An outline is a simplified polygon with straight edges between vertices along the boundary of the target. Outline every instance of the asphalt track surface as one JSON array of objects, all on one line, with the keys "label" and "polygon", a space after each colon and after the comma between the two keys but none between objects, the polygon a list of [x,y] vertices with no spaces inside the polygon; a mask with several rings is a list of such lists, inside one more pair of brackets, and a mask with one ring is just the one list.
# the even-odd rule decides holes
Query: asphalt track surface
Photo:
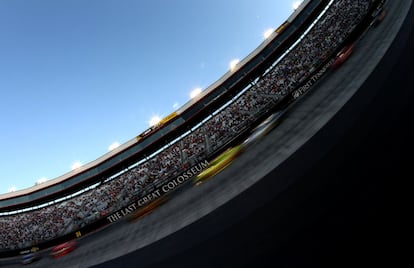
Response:
[{"label": "asphalt track surface", "polygon": [[403,182],[412,177],[410,167],[414,145],[414,132],[410,126],[413,122],[414,92],[413,85],[414,11],[410,1],[391,1],[389,13],[381,25],[370,30],[358,44],[353,55],[340,69],[328,74],[291,109],[285,121],[265,138],[238,158],[232,165],[208,182],[197,187],[186,187],[151,214],[133,223],[122,221],[94,234],[79,239],[79,249],[58,260],[44,258],[29,267],[255,267],[259,266],[276,267],[330,267],[369,266],[389,264],[395,266],[400,257],[391,253],[399,244],[397,238],[402,235],[402,220],[395,207],[403,207],[396,194],[402,197]]}]

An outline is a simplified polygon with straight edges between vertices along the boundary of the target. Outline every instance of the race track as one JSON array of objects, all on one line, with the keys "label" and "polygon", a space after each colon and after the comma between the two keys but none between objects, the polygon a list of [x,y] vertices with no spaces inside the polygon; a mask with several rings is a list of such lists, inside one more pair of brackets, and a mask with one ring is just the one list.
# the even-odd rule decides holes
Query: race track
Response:
[{"label": "race track", "polygon": [[[401,153],[412,145],[406,138],[414,137],[404,129],[412,113],[408,108],[413,99],[413,92],[405,83],[414,75],[413,70],[405,65],[412,60],[414,15],[411,1],[390,1],[389,13],[383,22],[376,28],[371,29],[357,45],[353,54],[341,68],[330,72],[310,91],[291,108],[287,117],[277,128],[255,146],[244,153],[230,166],[211,180],[197,187],[187,186],[151,214],[133,223],[122,221],[79,240],[79,249],[57,261],[46,257],[29,267],[253,267],[271,262],[277,267],[293,267],[326,264],[330,264],[334,267],[352,265],[357,256],[371,256],[366,248],[376,249],[376,254],[387,237],[383,223],[375,221],[384,219],[387,200],[384,196],[389,184],[385,184],[385,178],[399,178],[405,163]],[[368,265],[374,263],[373,257],[363,260]],[[380,228],[383,232],[379,237],[374,235]],[[11,264],[7,267],[21,267]]]}]

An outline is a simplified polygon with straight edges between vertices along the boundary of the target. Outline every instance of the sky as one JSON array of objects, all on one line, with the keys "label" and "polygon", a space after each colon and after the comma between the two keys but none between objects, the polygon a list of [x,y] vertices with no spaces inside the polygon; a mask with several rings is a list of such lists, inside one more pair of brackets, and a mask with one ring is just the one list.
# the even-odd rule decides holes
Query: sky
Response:
[{"label": "sky", "polygon": [[190,93],[195,89],[205,89],[227,72],[231,61],[244,58],[264,41],[265,30],[277,28],[293,11],[294,0],[65,0],[0,0],[0,194],[32,187],[36,182],[52,179],[71,171],[75,166],[93,161],[108,152],[111,146],[124,143],[148,128],[151,118],[166,116],[190,100]]}]

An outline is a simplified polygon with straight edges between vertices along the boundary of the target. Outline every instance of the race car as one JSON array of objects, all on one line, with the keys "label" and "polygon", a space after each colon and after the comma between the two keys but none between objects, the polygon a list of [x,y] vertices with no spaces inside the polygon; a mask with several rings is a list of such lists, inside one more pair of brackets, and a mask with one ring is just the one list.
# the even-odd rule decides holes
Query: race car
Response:
[{"label": "race car", "polygon": [[282,120],[283,112],[284,111],[277,111],[268,117],[257,126],[253,129],[249,137],[243,142],[243,146],[247,147],[252,145],[265,136],[277,126],[279,125]]},{"label": "race car", "polygon": [[349,58],[352,53],[356,44],[352,43],[347,45],[339,52],[338,53],[334,62],[332,65],[333,70],[334,69],[337,69]]},{"label": "race car", "polygon": [[385,8],[381,10],[378,14],[379,15],[376,15],[374,20],[372,24],[373,27],[376,27],[383,21],[387,14],[387,8],[386,10]]},{"label": "race car", "polygon": [[56,259],[64,256],[75,250],[77,246],[75,241],[73,240],[71,241],[69,241],[56,246],[53,248],[50,254],[52,257]]},{"label": "race car", "polygon": [[41,259],[41,258],[40,254],[35,252],[31,252],[31,253],[26,254],[22,256],[21,260],[21,264],[25,265],[30,264]]},{"label": "race car", "polygon": [[166,196],[162,196],[158,198],[148,203],[148,204],[141,208],[136,212],[130,215],[128,218],[129,221],[135,221],[151,213],[157,208],[163,204],[168,201],[168,200]]},{"label": "race car", "polygon": [[224,152],[211,161],[206,169],[199,173],[193,181],[196,186],[200,185],[200,184],[216,175],[228,166],[241,154],[244,149],[244,145],[243,144],[239,144],[239,145],[232,147],[228,149]]},{"label": "race car", "polygon": [[388,1],[384,0],[380,2],[380,3],[374,11],[372,15],[373,19],[374,18],[371,24],[374,27],[376,27],[383,21],[387,14],[388,5]]}]

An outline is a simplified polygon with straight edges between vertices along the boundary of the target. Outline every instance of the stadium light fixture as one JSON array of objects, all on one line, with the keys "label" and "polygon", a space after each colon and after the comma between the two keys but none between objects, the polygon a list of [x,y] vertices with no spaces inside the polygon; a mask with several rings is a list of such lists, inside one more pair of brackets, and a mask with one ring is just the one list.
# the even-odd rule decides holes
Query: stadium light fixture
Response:
[{"label": "stadium light fixture", "polygon": [[263,35],[264,39],[266,39],[270,37],[274,31],[274,29],[272,28],[270,28],[266,30]]},{"label": "stadium light fixture", "polygon": [[157,115],[153,115],[150,119],[149,121],[149,125],[152,126],[156,125],[157,124],[161,121],[161,117]]},{"label": "stadium light fixture", "polygon": [[202,89],[200,88],[197,88],[193,89],[190,93],[190,98],[192,99],[194,98],[202,92]]},{"label": "stadium light fixture", "polygon": [[109,151],[111,151],[119,147],[120,145],[120,143],[118,142],[113,142],[108,148]]},{"label": "stadium light fixture", "polygon": [[298,8],[303,1],[304,0],[296,0],[298,1],[294,1],[292,4],[292,8],[295,10]]},{"label": "stadium light fixture", "polygon": [[76,161],[72,164],[71,169],[74,170],[81,167],[83,165],[80,161]]},{"label": "stadium light fixture", "polygon": [[35,185],[38,185],[43,183],[47,181],[48,180],[44,177],[40,178],[40,179],[36,181]]},{"label": "stadium light fixture", "polygon": [[11,192],[16,192],[17,190],[18,189],[14,186],[13,186],[9,188],[8,190],[9,194]]},{"label": "stadium light fixture", "polygon": [[237,64],[241,61],[238,59],[233,59],[234,60],[231,60],[230,64],[229,64],[231,72],[232,71],[234,71],[237,66]]}]

